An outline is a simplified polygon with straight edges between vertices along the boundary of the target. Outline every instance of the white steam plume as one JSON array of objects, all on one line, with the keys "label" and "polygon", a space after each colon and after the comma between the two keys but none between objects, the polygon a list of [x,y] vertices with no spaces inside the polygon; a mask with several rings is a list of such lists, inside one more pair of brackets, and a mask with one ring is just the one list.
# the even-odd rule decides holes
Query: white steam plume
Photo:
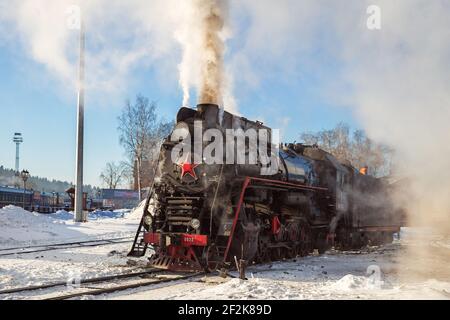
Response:
[{"label": "white steam plume", "polygon": [[[450,229],[450,201],[448,195],[450,188],[450,147],[448,141],[450,130],[448,123],[450,116],[450,21],[448,17],[450,3],[445,1],[401,0],[396,1],[380,0],[376,3],[381,8],[382,29],[375,31],[368,30],[366,23],[368,18],[367,9],[372,1],[347,1],[345,7],[338,1],[293,1],[248,0],[240,7],[233,8],[235,16],[247,16],[250,26],[242,49],[234,55],[233,68],[236,75],[241,69],[239,87],[258,87],[260,83],[269,79],[275,74],[282,74],[285,82],[294,81],[305,72],[315,73],[326,87],[323,93],[332,101],[351,106],[355,114],[371,137],[396,149],[397,164],[396,173],[413,178],[411,188],[415,195],[411,198],[411,205],[419,218],[428,224],[435,219],[447,222],[433,225],[446,229]],[[322,57],[336,60],[339,64],[339,69],[323,64]]]},{"label": "white steam plume", "polygon": [[[236,79],[238,88],[256,88],[275,74],[283,74],[284,83],[294,82],[306,72],[315,75],[325,88],[321,94],[334,103],[350,106],[370,137],[395,149],[397,165],[393,173],[408,177],[410,182],[400,192],[399,202],[406,197],[409,221],[413,225],[430,226],[448,236],[450,232],[450,124],[450,18],[450,1],[401,0],[346,1],[344,6],[341,1],[294,1],[246,0],[243,7],[235,8],[238,15],[246,15],[250,25],[242,51],[234,55],[234,70],[243,76]],[[375,3],[381,10],[381,30],[369,30],[366,24],[368,17],[367,8]],[[425,255],[435,253],[423,250],[416,250],[410,254],[411,261],[422,261]],[[433,270],[431,265],[423,267]]]}]

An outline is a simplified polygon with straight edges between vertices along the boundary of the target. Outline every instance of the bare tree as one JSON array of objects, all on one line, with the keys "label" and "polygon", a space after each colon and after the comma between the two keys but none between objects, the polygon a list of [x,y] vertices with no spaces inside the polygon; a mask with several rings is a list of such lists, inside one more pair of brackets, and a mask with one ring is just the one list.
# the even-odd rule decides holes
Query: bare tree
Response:
[{"label": "bare tree", "polygon": [[118,119],[119,123],[120,143],[125,148],[130,160],[130,164],[136,163],[135,170],[137,178],[137,188],[141,200],[141,191],[143,187],[142,183],[144,170],[143,163],[154,160],[157,156],[158,151],[163,135],[167,133],[167,128],[172,128],[172,123],[159,120],[156,114],[156,102],[150,102],[148,98],[138,95],[134,104],[128,101]]},{"label": "bare tree", "polygon": [[340,160],[350,160],[351,156],[351,140],[349,136],[350,129],[347,125],[343,123],[339,123],[336,127],[330,130],[323,130],[316,133],[306,132],[301,134],[301,139],[307,144],[315,145],[316,144],[325,150],[333,155]]},{"label": "bare tree", "polygon": [[317,145],[326,151],[332,154],[341,161],[348,160],[356,168],[368,167],[371,174],[375,176],[381,176],[389,174],[390,170],[392,151],[385,146],[376,143],[366,136],[365,132],[361,130],[357,130],[350,134],[349,126],[343,123],[339,123],[336,127],[330,130],[323,130],[315,133],[307,132],[301,134],[301,138],[306,144]]},{"label": "bare tree", "polygon": [[353,139],[351,147],[351,153],[352,157],[351,161],[355,167],[359,168],[360,167],[368,166],[373,176],[379,176],[388,175],[390,172],[391,161],[393,150],[384,145],[378,144],[366,136],[365,132],[361,130],[358,130],[353,133]]},{"label": "bare tree", "polygon": [[110,163],[107,163],[105,168],[101,174],[100,177],[101,179],[104,183],[109,189],[117,189],[117,186],[123,181],[126,176],[127,172],[127,168],[125,164],[123,162],[118,164],[117,164],[113,162],[108,162]]}]

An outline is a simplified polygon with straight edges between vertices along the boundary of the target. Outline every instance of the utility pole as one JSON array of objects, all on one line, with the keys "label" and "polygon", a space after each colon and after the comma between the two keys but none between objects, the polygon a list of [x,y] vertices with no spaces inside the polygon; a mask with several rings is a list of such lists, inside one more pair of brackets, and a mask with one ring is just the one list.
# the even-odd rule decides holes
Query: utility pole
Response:
[{"label": "utility pole", "polygon": [[78,96],[77,115],[77,138],[76,161],[76,175],[75,198],[74,210],[75,212],[75,222],[84,222],[83,211],[83,157],[84,135],[84,95],[85,51],[85,29],[82,17],[80,17],[81,21],[80,23],[79,66]]},{"label": "utility pole", "polygon": [[23,141],[23,138],[21,133],[15,133],[13,138],[13,142],[16,143],[16,150],[15,167],[15,171],[18,176],[19,173],[19,153],[20,145]]}]

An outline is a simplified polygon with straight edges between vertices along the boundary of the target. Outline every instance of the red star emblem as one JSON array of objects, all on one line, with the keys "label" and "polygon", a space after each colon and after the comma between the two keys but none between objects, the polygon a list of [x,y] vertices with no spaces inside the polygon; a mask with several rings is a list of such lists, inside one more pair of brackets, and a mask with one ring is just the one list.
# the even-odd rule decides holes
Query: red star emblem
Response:
[{"label": "red star emblem", "polygon": [[182,178],[188,174],[196,180],[197,178],[196,174],[194,170],[198,165],[199,164],[193,164],[189,162],[189,156],[187,156],[185,161],[180,161],[182,162],[177,164],[181,169],[181,178]]},{"label": "red star emblem", "polygon": [[187,174],[188,174],[194,178],[194,179],[198,179],[197,178],[196,174],[194,170],[198,165],[196,164],[186,163],[182,163],[184,164],[179,164],[182,170],[181,174],[181,178],[182,178]]}]

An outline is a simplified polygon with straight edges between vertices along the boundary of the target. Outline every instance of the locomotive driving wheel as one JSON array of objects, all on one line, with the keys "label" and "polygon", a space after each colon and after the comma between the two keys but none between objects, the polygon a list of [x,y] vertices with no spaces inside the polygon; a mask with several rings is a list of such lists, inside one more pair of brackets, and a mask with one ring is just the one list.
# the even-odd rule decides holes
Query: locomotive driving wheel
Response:
[{"label": "locomotive driving wheel", "polygon": [[307,221],[303,221],[300,223],[299,240],[300,241],[299,248],[299,255],[303,257],[308,255],[311,251],[311,230],[309,225]]},{"label": "locomotive driving wheel", "polygon": [[271,249],[271,260],[274,261],[279,261],[283,260],[285,251],[284,248],[280,247],[274,247],[272,248]]},{"label": "locomotive driving wheel", "polygon": [[257,263],[267,263],[271,261],[270,254],[270,250],[268,246],[269,242],[269,238],[260,236],[258,240]]},{"label": "locomotive driving wheel", "polygon": [[287,249],[286,250],[286,257],[289,259],[293,259],[297,257],[298,255],[298,247],[295,245],[294,244],[291,248]]},{"label": "locomotive driving wheel", "polygon": [[206,270],[209,272],[213,272],[219,269],[221,262],[221,257],[220,252],[216,245],[212,244],[213,245],[208,246],[206,250],[205,255]]},{"label": "locomotive driving wheel", "polygon": [[299,243],[301,229],[299,223],[295,221],[293,221],[289,223],[287,227],[288,231],[288,242],[291,244],[289,248],[286,248],[285,253],[285,257],[291,259],[296,258],[301,250],[300,249],[301,243]]}]

